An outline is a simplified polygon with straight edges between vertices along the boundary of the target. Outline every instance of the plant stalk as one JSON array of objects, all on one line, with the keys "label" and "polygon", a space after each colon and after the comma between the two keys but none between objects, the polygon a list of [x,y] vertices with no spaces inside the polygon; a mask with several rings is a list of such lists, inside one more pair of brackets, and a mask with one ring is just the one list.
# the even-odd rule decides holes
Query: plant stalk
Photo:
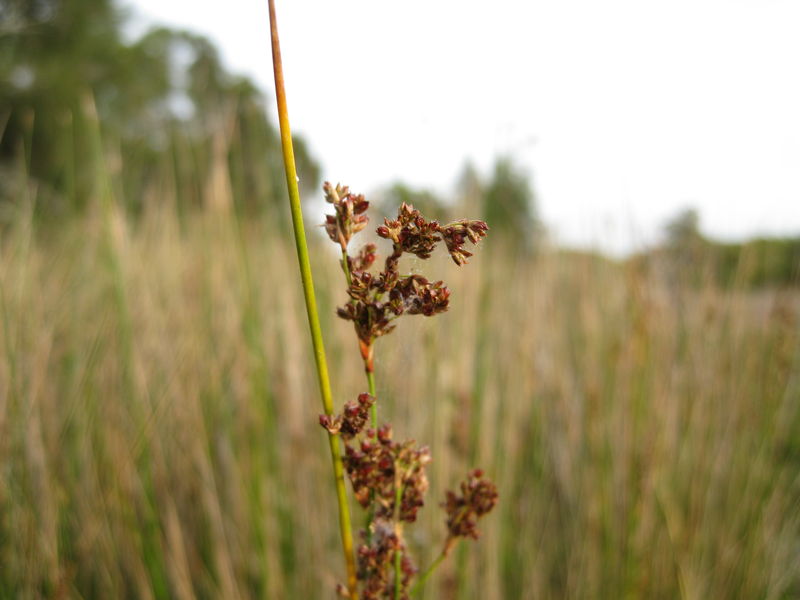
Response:
[{"label": "plant stalk", "polygon": [[352,278],[349,266],[349,258],[346,250],[342,249],[342,267],[345,274],[347,284],[349,289],[352,282]]},{"label": "plant stalk", "polygon": [[[331,389],[325,352],[315,295],[309,256],[304,227],[288,113],[274,0],[268,0],[273,64],[281,143],[296,247],[308,320],[312,341],[319,386],[323,408],[326,414],[332,415],[334,411]],[[329,434],[329,446],[333,467],[338,507],[341,537],[347,572],[347,588],[352,599],[357,600],[357,584],[351,521],[345,486],[340,444],[337,436]]]},{"label": "plant stalk", "polygon": [[[374,371],[370,370],[365,370],[368,384],[369,393],[373,398],[377,398],[376,393],[376,385],[375,380]],[[370,408],[370,412],[371,424],[372,428],[377,430],[377,411],[376,406],[377,402],[374,402]]]},{"label": "plant stalk", "polygon": [[415,596],[423,590],[425,584],[430,577],[441,564],[449,555],[457,540],[454,538],[450,538],[446,543],[444,549],[424,572],[420,575],[410,591],[410,596]]},{"label": "plant stalk", "polygon": [[[377,398],[376,393],[376,387],[372,362],[372,345],[368,346],[360,341],[359,344],[362,357],[364,361],[365,371],[368,384],[368,392],[373,398]],[[346,249],[343,248],[341,262],[347,285],[350,287],[352,283],[352,275],[349,266],[349,257]],[[371,503],[365,521],[365,528],[367,539],[367,543],[370,545],[372,537],[372,530],[371,526],[374,519],[374,509]],[[377,431],[377,415],[376,402],[374,402],[370,408],[370,415],[371,427]],[[374,500],[374,490],[370,496]]]},{"label": "plant stalk", "polygon": [[[402,500],[403,488],[402,482],[405,476],[401,475],[396,478],[395,489],[395,502],[394,511],[395,531],[399,545],[401,538],[400,509]],[[394,559],[394,600],[400,600],[401,594],[401,573],[402,553],[399,549],[395,552]]]},{"label": "plant stalk", "polygon": [[[365,527],[367,532],[367,543],[372,543],[372,522],[375,518],[375,506],[371,501],[367,513],[367,522]],[[366,369],[367,377],[367,384],[369,387],[369,395],[377,399],[375,393],[375,372]],[[369,408],[370,421],[374,430],[378,431],[378,412],[375,407],[377,400]],[[370,500],[375,500],[375,489],[370,494]]]}]

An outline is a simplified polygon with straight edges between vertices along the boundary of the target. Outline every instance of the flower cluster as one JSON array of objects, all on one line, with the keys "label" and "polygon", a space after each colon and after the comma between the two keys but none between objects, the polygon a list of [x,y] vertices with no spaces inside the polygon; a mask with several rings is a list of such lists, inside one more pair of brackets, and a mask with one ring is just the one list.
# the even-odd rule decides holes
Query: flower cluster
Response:
[{"label": "flower cluster", "polygon": [[474,245],[487,235],[488,227],[485,222],[474,220],[462,220],[457,222],[452,223],[441,229],[441,232],[449,253],[456,264],[460,266],[467,263],[467,258],[471,257],[472,253],[462,248],[468,239]]},{"label": "flower cluster", "polygon": [[[391,427],[385,424],[377,430],[370,428],[364,430],[369,409],[375,399],[368,394],[361,394],[357,402],[347,402],[343,414],[335,416],[320,415],[320,424],[333,434],[340,434],[345,442],[344,468],[352,484],[355,497],[361,506],[369,509],[373,518],[367,531],[362,532],[362,542],[357,551],[358,567],[357,576],[362,585],[361,600],[369,600],[395,597],[395,590],[399,587],[399,598],[408,598],[409,583],[417,571],[405,547],[400,522],[415,522],[419,510],[424,504],[424,497],[429,485],[425,470],[431,459],[428,447],[415,447],[414,441],[398,442],[393,440]],[[400,562],[399,575],[395,567],[396,557]],[[360,443],[353,439],[362,433]]]},{"label": "flower cluster", "polygon": [[326,201],[334,206],[335,214],[326,216],[325,228],[328,235],[333,242],[338,243],[345,252],[352,236],[367,227],[368,218],[364,213],[370,204],[365,200],[363,195],[354,195],[350,193],[349,188],[338,184],[334,187],[329,182],[325,182],[323,186]]},{"label": "flower cluster", "polygon": [[469,473],[467,479],[461,483],[461,495],[447,490],[446,500],[443,505],[447,514],[447,527],[450,538],[467,537],[477,539],[479,535],[476,527],[478,518],[489,512],[497,504],[498,494],[495,484],[483,477],[483,472],[478,468]]},{"label": "flower cluster", "polygon": [[[336,310],[339,317],[353,322],[373,394],[373,344],[376,339],[392,331],[398,318],[404,315],[432,316],[448,309],[451,293],[442,281],[431,281],[419,274],[400,274],[399,261],[404,253],[426,260],[443,240],[455,264],[462,266],[472,254],[464,248],[466,241],[476,245],[486,235],[488,228],[484,222],[464,219],[442,226],[436,221],[428,221],[412,205],[402,203],[395,219],[386,219],[376,232],[378,236],[392,242],[392,250],[379,273],[369,271],[377,259],[375,244],[367,244],[353,257],[347,252],[352,235],[366,228],[368,203],[363,196],[352,195],[346,187],[325,182],[325,199],[334,206],[335,214],[326,216],[325,228],[330,238],[341,246],[343,253],[342,267],[347,278],[349,302]],[[409,556],[403,536],[403,524],[415,522],[429,485],[425,470],[432,458],[427,447],[416,445],[414,441],[396,442],[388,423],[376,429],[376,398],[364,392],[356,401],[347,402],[341,415],[319,415],[320,424],[332,435],[340,435],[344,443],[343,467],[352,485],[354,497],[368,513],[368,523],[357,551],[357,575],[361,600],[408,598],[411,581],[417,571]],[[446,502],[448,532],[443,555],[462,537],[477,537],[476,521],[496,504],[496,488],[476,470],[462,483],[460,496],[448,491]],[[339,586],[341,595],[353,599],[354,590]]]},{"label": "flower cluster", "polygon": [[320,424],[332,434],[341,434],[344,440],[348,441],[360,433],[366,424],[369,417],[369,410],[375,401],[374,397],[366,393],[363,393],[358,396],[358,401],[350,401],[345,404],[343,414],[335,416],[322,414],[319,417]]},{"label": "flower cluster", "polygon": [[[348,292],[351,299],[346,305],[337,309],[338,317],[352,321],[359,340],[367,346],[371,346],[375,339],[391,332],[395,326],[392,322],[404,314],[432,316],[447,310],[449,302],[450,291],[442,281],[431,282],[424,277],[415,274],[399,277],[396,273],[384,272],[376,276],[366,271],[353,271]],[[360,261],[354,259],[354,264]]]},{"label": "flower cluster", "polygon": [[441,281],[431,282],[419,275],[410,275],[398,281],[390,294],[391,305],[396,307],[398,314],[406,313],[411,315],[420,314],[430,316],[448,310],[450,291]]},{"label": "flower cluster", "polygon": [[[392,241],[393,251],[386,259],[383,271],[377,274],[370,273],[369,269],[376,260],[376,248],[374,244],[366,244],[355,257],[346,256],[349,274],[348,291],[351,300],[336,311],[341,318],[352,321],[362,348],[362,354],[370,370],[371,347],[375,339],[392,331],[394,327],[393,321],[404,314],[432,316],[448,309],[450,291],[442,281],[431,281],[419,275],[400,275],[399,260],[404,253],[412,254],[421,259],[428,259],[439,242],[444,241],[451,256],[457,265],[463,265],[472,254],[463,247],[467,240],[476,245],[485,235],[489,228],[483,221],[461,220],[442,226],[436,221],[428,221],[411,205],[404,203],[400,206],[396,219],[384,219],[384,224],[376,229],[377,236]],[[363,196],[353,196],[346,186],[333,186],[326,181],[324,188],[326,200],[335,207],[335,215],[328,215],[325,226],[330,238],[341,245],[345,253],[351,237],[366,226],[367,217],[364,213],[368,205]]]},{"label": "flower cluster", "polygon": [[387,262],[397,258],[404,252],[413,254],[422,259],[429,258],[437,243],[444,240],[448,251],[456,264],[460,266],[467,263],[467,258],[473,254],[462,247],[469,240],[474,246],[487,235],[488,227],[484,221],[463,219],[443,226],[436,221],[427,222],[418,211],[404,202],[399,209],[397,220],[384,219],[384,225],[377,229],[377,233],[380,237],[391,240],[394,246],[394,252]]},{"label": "flower cluster", "polygon": [[376,251],[377,249],[375,244],[369,243],[363,246],[355,257],[348,257],[349,268],[350,272],[364,272],[368,270],[375,261],[377,256]]},{"label": "flower cluster", "polygon": [[[396,515],[400,521],[412,522],[416,520],[418,510],[424,505],[424,495],[428,488],[428,480],[424,468],[432,460],[427,447],[416,448],[413,441],[395,442],[392,438],[392,429],[387,423],[377,430],[367,429],[364,438],[357,448],[350,444],[345,445],[344,467],[351,481],[356,499],[365,508],[373,504],[375,517],[389,519]],[[399,489],[400,495],[400,507],[394,506]]]},{"label": "flower cluster", "polygon": [[428,259],[441,238],[438,234],[440,227],[437,221],[427,221],[422,217],[421,213],[410,205],[402,203],[398,211],[397,220],[384,219],[384,225],[377,228],[377,233],[380,237],[393,241],[395,252],[398,256],[404,252],[413,254],[422,259]]},{"label": "flower cluster", "polygon": [[[407,600],[409,585],[417,570],[410,558],[403,541],[392,522],[382,519],[376,519],[372,525],[371,540],[364,539],[357,552],[358,579],[363,582],[361,600],[376,600],[386,598],[395,598],[395,589],[399,583],[400,593],[397,597]],[[401,553],[400,582],[395,582],[392,574],[396,553]]]}]

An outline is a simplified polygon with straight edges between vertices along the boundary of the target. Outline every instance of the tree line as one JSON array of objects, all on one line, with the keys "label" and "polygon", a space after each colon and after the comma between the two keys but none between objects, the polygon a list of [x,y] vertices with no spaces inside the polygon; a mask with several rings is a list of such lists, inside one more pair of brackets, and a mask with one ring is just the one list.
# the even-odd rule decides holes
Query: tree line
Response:
[{"label": "tree line", "polygon": [[645,262],[662,269],[673,279],[689,285],[704,285],[710,283],[721,287],[753,289],[767,287],[800,287],[800,237],[757,237],[739,242],[718,241],[702,233],[699,212],[690,208],[680,212],[665,224],[663,242],[647,252],[632,257],[632,261],[641,263]]},{"label": "tree line", "polygon": [[[37,214],[43,218],[80,213],[98,192],[98,174],[112,172],[116,197],[134,216],[149,203],[169,200],[181,214],[208,202],[215,192],[214,172],[224,171],[227,199],[239,211],[285,216],[285,189],[278,131],[268,117],[265,96],[250,79],[227,72],[216,49],[208,39],[193,33],[158,26],[132,42],[124,34],[128,15],[112,0],[0,0],[0,202],[13,202],[19,193],[16,174],[23,169],[25,182],[35,181],[37,189]],[[378,193],[390,215],[400,201],[411,203],[435,218],[466,202],[472,214],[482,214],[498,234],[519,249],[532,249],[539,226],[532,190],[526,174],[508,158],[500,158],[488,181],[482,181],[473,167],[465,167],[456,199],[447,199],[398,183]],[[302,138],[294,138],[302,194],[319,195],[320,167]]]},{"label": "tree line", "polygon": [[[59,215],[84,209],[97,184],[98,157],[102,154],[105,168],[113,171],[118,195],[133,213],[141,209],[150,187],[167,185],[180,211],[202,204],[214,161],[221,162],[230,170],[232,201],[241,210],[275,209],[283,190],[278,133],[267,117],[264,95],[250,79],[229,73],[221,63],[217,49],[204,36],[162,27],[154,28],[135,41],[126,41],[124,31],[127,15],[111,0],[0,0],[0,165],[5,183],[0,192],[4,201],[13,200],[12,173],[22,167],[38,188],[37,213]],[[295,145],[301,181],[316,188],[319,181],[319,167],[301,138]],[[102,142],[102,152],[95,152],[98,141]]]},{"label": "tree line", "polygon": [[[250,79],[226,71],[213,44],[201,35],[157,26],[135,40],[126,39],[125,30],[129,15],[112,0],[0,0],[0,205],[19,201],[21,187],[36,182],[36,215],[44,219],[80,214],[98,194],[104,177],[112,175],[115,197],[134,217],[149,204],[170,201],[181,215],[220,197],[213,174],[224,172],[224,200],[241,212],[269,215],[275,221],[286,219],[285,189],[278,130],[268,117],[265,96]],[[465,166],[451,199],[397,181],[371,197],[388,216],[401,201],[412,204],[434,219],[451,220],[464,213],[479,215],[492,226],[495,241],[520,255],[533,255],[546,237],[528,174],[509,157],[500,157],[485,179],[471,166]],[[796,285],[800,260],[800,238],[757,239],[742,243],[722,243],[701,235],[697,213],[686,210],[667,225],[665,243],[633,259],[665,263],[684,280],[705,281],[710,277],[721,285]],[[294,138],[302,194],[318,196],[321,169],[303,138]]]}]

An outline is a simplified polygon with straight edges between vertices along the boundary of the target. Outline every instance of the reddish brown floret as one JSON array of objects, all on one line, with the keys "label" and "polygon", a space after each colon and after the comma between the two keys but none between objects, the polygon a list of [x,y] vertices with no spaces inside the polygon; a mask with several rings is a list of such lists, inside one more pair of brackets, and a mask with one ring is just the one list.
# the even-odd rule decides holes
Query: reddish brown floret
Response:
[{"label": "reddish brown floret", "polygon": [[488,227],[485,222],[476,220],[462,220],[447,225],[441,229],[441,232],[449,253],[456,264],[460,266],[467,263],[467,259],[473,254],[462,247],[469,240],[474,246],[483,238],[487,235]]},{"label": "reddish brown floret", "polygon": [[429,258],[436,245],[442,238],[438,235],[440,224],[435,221],[426,221],[418,210],[411,205],[402,203],[396,220],[384,219],[384,225],[377,228],[376,232],[380,237],[391,240],[395,247],[395,253],[407,252],[413,254],[422,259]]},{"label": "reddish brown floret", "polygon": [[[394,321],[405,314],[430,316],[447,311],[451,292],[442,281],[431,281],[418,274],[401,274],[399,266],[403,254],[411,254],[421,259],[428,259],[439,242],[444,241],[450,255],[457,265],[464,265],[473,254],[464,248],[467,242],[477,245],[489,229],[483,221],[461,220],[442,226],[436,221],[428,221],[411,205],[402,203],[395,219],[386,219],[376,230],[378,236],[392,242],[392,251],[385,261],[383,270],[373,274],[369,270],[376,261],[376,245],[367,243],[354,257],[346,254],[351,237],[366,226],[368,203],[363,196],[351,194],[346,186],[331,186],[327,181],[324,187],[326,200],[334,206],[335,214],[326,216],[325,227],[329,237],[341,246],[344,253],[342,265],[348,273],[348,302],[336,310],[339,317],[353,322],[366,371],[372,373],[374,340],[394,330]],[[365,429],[375,399],[368,394],[361,394],[356,401],[346,402],[341,415],[320,415],[320,423],[332,434],[340,434],[344,442],[343,466],[351,482],[355,499],[364,508],[370,510],[370,524],[356,553],[361,600],[396,598],[408,599],[409,587],[416,570],[407,553],[401,524],[415,522],[428,488],[426,469],[431,460],[428,447],[416,447],[413,441],[396,442],[389,425]],[[443,553],[447,555],[459,537],[478,537],[477,520],[492,509],[497,501],[497,489],[475,469],[461,485],[461,494],[448,492],[444,506],[447,512],[448,535]],[[352,597],[346,587],[338,586],[340,595]]]},{"label": "reddish brown floret", "polygon": [[363,246],[355,257],[349,257],[349,265],[351,273],[360,273],[368,270],[376,260],[376,252],[377,248],[375,244],[370,243]]},{"label": "reddish brown floret", "polygon": [[391,598],[395,598],[395,592],[396,584],[393,573],[395,556],[399,551],[402,555],[401,562],[400,598],[407,600],[409,584],[416,570],[408,555],[404,542],[397,533],[391,521],[377,519],[372,523],[371,539],[369,543],[363,543],[357,550],[358,571],[357,575],[359,580],[363,582],[362,592],[360,596],[361,600],[375,600]]},{"label": "reddish brown floret", "polygon": [[364,214],[369,205],[363,195],[354,195],[350,193],[349,188],[338,184],[334,187],[329,182],[325,182],[323,186],[326,201],[334,206],[335,214],[326,216],[325,229],[332,242],[339,243],[344,252],[346,250],[352,236],[365,228],[368,222],[368,217]]},{"label": "reddish brown floret", "polygon": [[496,487],[491,481],[483,478],[483,472],[478,468],[469,473],[465,481],[461,483],[461,494],[459,495],[451,491],[446,491],[446,500],[443,505],[447,514],[447,525],[450,538],[465,537],[478,538],[479,534],[476,526],[478,518],[490,512],[499,499]]}]

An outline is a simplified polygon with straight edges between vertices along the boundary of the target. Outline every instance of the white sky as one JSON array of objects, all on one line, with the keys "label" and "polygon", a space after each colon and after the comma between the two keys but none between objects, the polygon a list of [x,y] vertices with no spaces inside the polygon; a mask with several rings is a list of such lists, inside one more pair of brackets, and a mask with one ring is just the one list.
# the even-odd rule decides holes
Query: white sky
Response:
[{"label": "white sky", "polygon": [[[276,0],[292,130],[305,136],[323,167],[323,177],[365,192],[395,180],[447,193],[468,158],[486,175],[496,155],[510,152],[531,173],[541,215],[560,241],[618,251],[635,249],[656,239],[663,221],[688,205],[700,209],[703,230],[716,237],[739,238],[757,233],[800,234],[800,0],[495,0],[491,3],[468,0]],[[229,0],[224,3],[189,0],[126,0],[142,18],[202,32],[216,42],[229,69],[253,77],[273,97],[266,0]]]}]

